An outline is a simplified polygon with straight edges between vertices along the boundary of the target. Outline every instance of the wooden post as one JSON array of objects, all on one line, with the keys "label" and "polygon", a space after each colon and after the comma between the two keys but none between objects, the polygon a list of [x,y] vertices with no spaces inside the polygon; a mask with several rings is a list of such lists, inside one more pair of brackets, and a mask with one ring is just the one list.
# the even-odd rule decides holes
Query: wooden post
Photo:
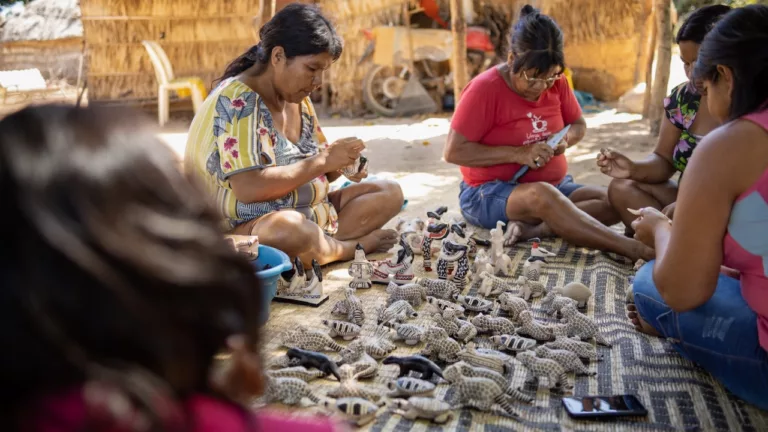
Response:
[{"label": "wooden post", "polygon": [[657,31],[656,30],[656,9],[652,6],[650,15],[649,16],[650,25],[648,27],[648,35],[645,48],[648,54],[645,65],[644,74],[644,78],[646,85],[643,102],[643,117],[648,119],[651,99],[651,94],[653,83],[653,64],[655,56],[656,48]]},{"label": "wooden post", "polygon": [[414,62],[414,49],[412,31],[411,24],[411,20],[410,1],[408,1],[403,4],[403,19],[406,31],[407,45],[407,61],[410,73],[415,76],[417,73]]},{"label": "wooden post", "polygon": [[273,15],[275,15],[277,11],[276,9],[277,7],[276,0],[271,0],[271,11],[270,18],[275,16]]},{"label": "wooden post", "polygon": [[649,116],[651,127],[650,132],[652,136],[658,136],[663,115],[663,101],[667,93],[667,88],[669,79],[671,59],[672,38],[671,13],[670,0],[657,0],[656,4],[657,8],[657,33],[658,43],[656,68],[651,97],[648,118]]},{"label": "wooden post", "polygon": [[458,105],[461,93],[468,82],[466,47],[466,24],[462,6],[462,0],[450,0],[450,9],[452,33],[453,39],[452,64],[454,91],[454,106]]},{"label": "wooden post", "polygon": [[256,30],[257,36],[260,29],[268,20],[268,13],[269,11],[265,0],[259,0],[259,9],[258,22],[256,26]]}]

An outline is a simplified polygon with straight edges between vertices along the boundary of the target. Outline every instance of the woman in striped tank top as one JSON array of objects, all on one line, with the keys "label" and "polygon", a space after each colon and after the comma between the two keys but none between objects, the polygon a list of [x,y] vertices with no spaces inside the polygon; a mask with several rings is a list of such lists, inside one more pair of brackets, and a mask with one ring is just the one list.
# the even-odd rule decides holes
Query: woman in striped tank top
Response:
[{"label": "woman in striped tank top", "polygon": [[635,305],[628,306],[630,319],[640,331],[667,339],[681,355],[703,367],[735,395],[763,409],[768,409],[768,24],[768,6],[755,5],[734,10],[725,16],[703,40],[694,74],[706,90],[709,111],[726,123],[705,137],[686,171],[686,182],[682,183],[673,223],[656,209],[646,208],[632,225],[638,239],[656,250],[656,259],[640,269],[633,283]]}]

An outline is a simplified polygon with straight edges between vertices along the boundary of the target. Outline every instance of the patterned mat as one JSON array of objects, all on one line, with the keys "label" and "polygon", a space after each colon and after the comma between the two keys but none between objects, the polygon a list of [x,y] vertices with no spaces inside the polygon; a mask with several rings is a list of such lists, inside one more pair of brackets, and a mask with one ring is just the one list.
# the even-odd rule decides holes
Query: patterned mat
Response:
[{"label": "patterned mat", "polygon": [[[599,395],[636,394],[650,413],[645,419],[610,420],[606,422],[574,421],[564,412],[560,399],[564,394],[524,383],[532,375],[514,359],[513,385],[536,399],[533,405],[514,404],[521,416],[518,420],[473,410],[460,410],[448,424],[439,426],[420,420],[413,422],[383,409],[375,420],[362,429],[374,431],[478,431],[491,432],[532,430],[635,431],[683,430],[690,431],[768,431],[768,413],[746,404],[735,398],[704,371],[680,357],[666,341],[636,333],[625,316],[625,305],[632,265],[625,259],[596,251],[572,247],[558,239],[541,244],[559,256],[549,259],[540,280],[550,289],[574,281],[580,281],[594,290],[585,313],[596,320],[613,348],[598,346],[597,351],[604,356],[601,361],[588,363],[589,370],[598,372],[596,376],[568,376],[574,384],[573,395]],[[270,319],[264,331],[267,358],[284,353],[280,346],[280,333],[298,323],[324,328],[320,320],[331,318],[330,311],[336,301],[343,299],[343,289],[349,281],[346,263],[324,269],[326,291],[331,297],[329,301],[316,308],[273,302]],[[377,308],[386,303],[387,296],[383,285],[374,285],[374,289],[357,291],[364,305],[366,316],[363,335],[373,333]],[[386,385],[397,376],[398,366],[381,366],[376,378],[361,382],[386,394]],[[508,251],[518,269],[517,278],[530,251],[530,243],[519,245]],[[322,396],[337,384],[336,380],[320,379],[311,383],[314,392]],[[407,355],[420,351],[424,346],[410,347],[399,345],[393,355]],[[531,307],[537,319],[546,321],[550,318],[538,309],[539,299],[535,299]],[[449,386],[444,383],[438,386],[435,395],[439,398],[445,397]],[[417,277],[423,276],[421,258],[417,256],[415,262]],[[487,339],[477,337],[478,346],[490,348]],[[429,321],[424,317],[410,322],[425,326]],[[467,292],[471,294],[476,290],[468,285]]]}]

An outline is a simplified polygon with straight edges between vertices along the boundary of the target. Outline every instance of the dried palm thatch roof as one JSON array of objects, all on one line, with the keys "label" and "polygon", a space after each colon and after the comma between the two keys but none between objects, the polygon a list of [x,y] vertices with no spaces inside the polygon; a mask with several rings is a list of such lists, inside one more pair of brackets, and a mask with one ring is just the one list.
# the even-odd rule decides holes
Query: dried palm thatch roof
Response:
[{"label": "dried palm thatch roof", "polygon": [[5,43],[23,41],[49,41],[72,38],[80,38],[83,34],[83,29],[80,17],[80,9],[78,5],[78,0],[37,0],[30,3],[25,7],[20,8],[18,13],[16,8],[12,8],[7,16],[0,18],[0,42]]}]

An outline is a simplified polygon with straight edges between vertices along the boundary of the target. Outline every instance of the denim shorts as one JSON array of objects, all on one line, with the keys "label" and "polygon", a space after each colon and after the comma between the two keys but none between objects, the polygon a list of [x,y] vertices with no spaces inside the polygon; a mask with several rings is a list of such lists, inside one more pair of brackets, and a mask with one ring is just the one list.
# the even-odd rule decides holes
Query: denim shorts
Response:
[{"label": "denim shorts", "polygon": [[[472,187],[463,182],[460,185],[459,201],[462,214],[470,224],[488,229],[495,228],[497,221],[509,222],[506,212],[506,203],[513,190],[520,185],[496,180],[476,187]],[[583,186],[574,182],[572,175],[567,175],[556,188],[567,197]]]}]

